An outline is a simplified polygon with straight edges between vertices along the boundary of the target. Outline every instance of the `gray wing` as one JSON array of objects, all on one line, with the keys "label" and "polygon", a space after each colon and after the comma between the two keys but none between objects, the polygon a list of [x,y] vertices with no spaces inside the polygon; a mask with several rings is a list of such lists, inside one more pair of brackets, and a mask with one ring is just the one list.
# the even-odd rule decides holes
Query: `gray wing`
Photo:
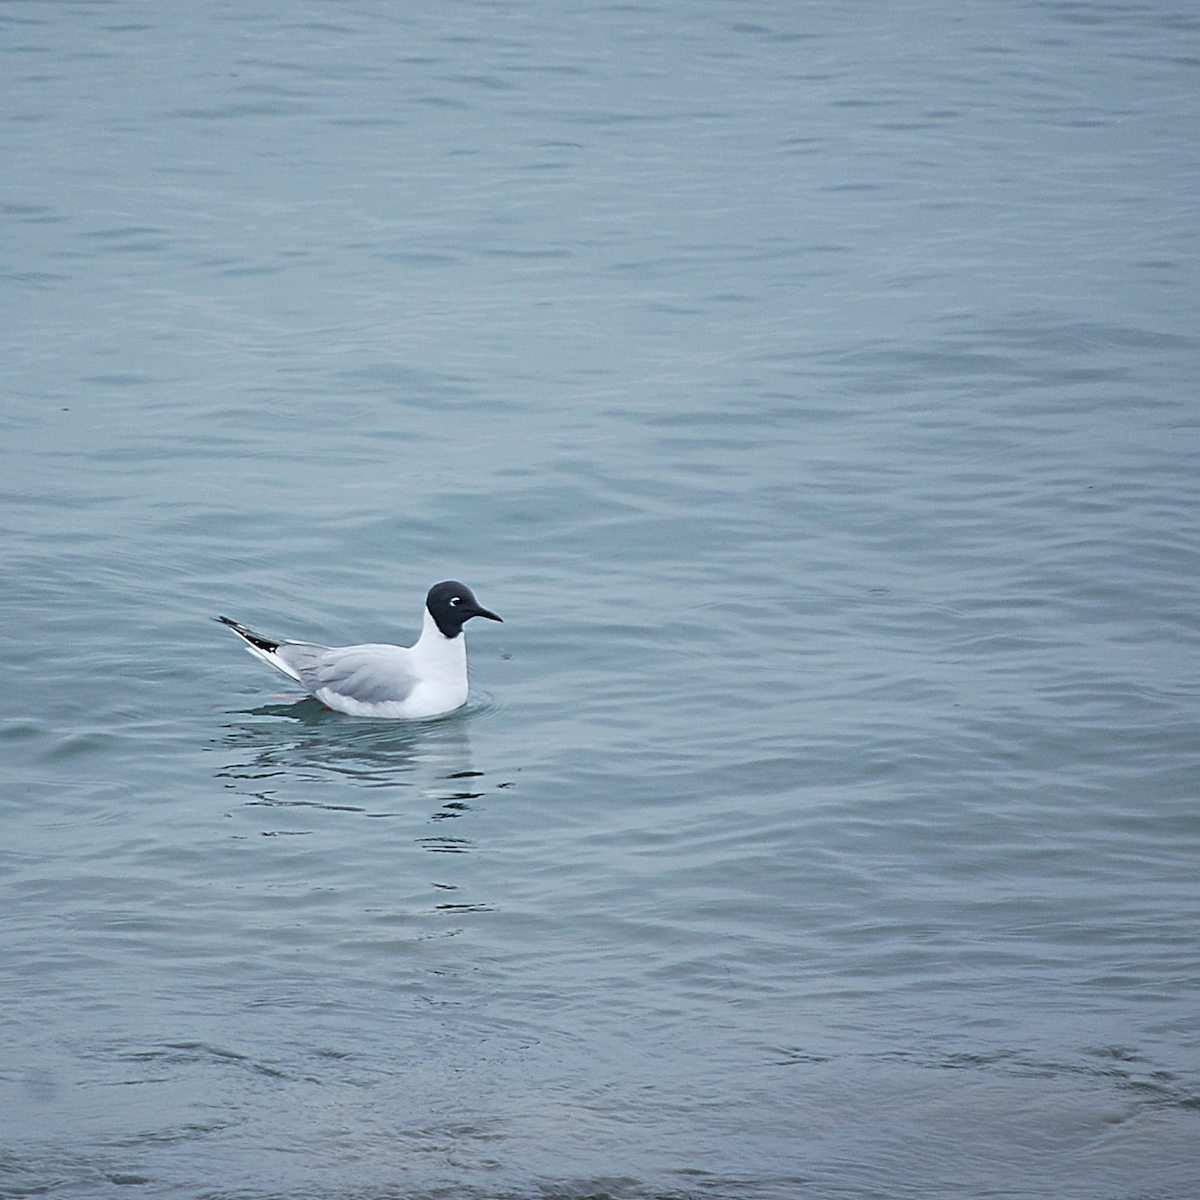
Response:
[{"label": "gray wing", "polygon": [[408,662],[409,651],[402,647],[383,644],[367,644],[337,648],[330,648],[306,643],[286,642],[279,645],[274,653],[294,670],[305,688],[312,694],[327,688],[332,693],[367,704],[404,701],[419,682]]}]

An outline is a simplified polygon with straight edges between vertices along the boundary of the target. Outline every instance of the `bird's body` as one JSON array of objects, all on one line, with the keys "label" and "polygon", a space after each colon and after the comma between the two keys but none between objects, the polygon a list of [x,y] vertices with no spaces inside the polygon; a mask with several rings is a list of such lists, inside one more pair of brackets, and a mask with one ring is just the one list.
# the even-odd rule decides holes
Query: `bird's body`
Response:
[{"label": "bird's body", "polygon": [[251,653],[289,678],[330,708],[354,716],[405,719],[432,718],[463,706],[468,696],[467,664],[463,626],[470,617],[481,616],[498,621],[502,619],[479,605],[470,589],[453,580],[433,586],[427,597],[421,638],[411,647],[374,643],[337,647],[265,637],[223,616],[216,619],[233,629]]}]

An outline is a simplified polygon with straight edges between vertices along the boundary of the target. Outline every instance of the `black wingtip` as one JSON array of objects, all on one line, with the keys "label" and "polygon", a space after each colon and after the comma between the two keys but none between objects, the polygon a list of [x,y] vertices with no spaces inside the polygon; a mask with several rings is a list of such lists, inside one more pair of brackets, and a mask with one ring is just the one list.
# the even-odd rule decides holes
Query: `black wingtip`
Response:
[{"label": "black wingtip", "polygon": [[235,633],[249,644],[268,653],[275,651],[281,643],[276,639],[272,639],[257,633],[243,625],[224,616],[217,616],[214,620],[231,628]]}]

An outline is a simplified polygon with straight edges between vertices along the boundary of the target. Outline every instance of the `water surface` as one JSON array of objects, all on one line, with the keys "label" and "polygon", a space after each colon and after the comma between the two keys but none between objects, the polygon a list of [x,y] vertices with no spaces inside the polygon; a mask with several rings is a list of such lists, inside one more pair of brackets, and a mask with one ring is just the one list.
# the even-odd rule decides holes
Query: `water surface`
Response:
[{"label": "water surface", "polygon": [[[0,486],[7,680],[1,696],[0,1195],[411,1198],[1149,1197],[1188,1200],[1200,1175],[1198,585],[1197,230],[1200,22],[1180,4],[457,3],[452,6],[12,3],[3,6]],[[415,638],[428,585],[462,577],[506,623],[469,630],[473,699],[450,718],[407,724],[353,720],[296,699],[209,617],[221,611],[268,633],[335,643]]]}]

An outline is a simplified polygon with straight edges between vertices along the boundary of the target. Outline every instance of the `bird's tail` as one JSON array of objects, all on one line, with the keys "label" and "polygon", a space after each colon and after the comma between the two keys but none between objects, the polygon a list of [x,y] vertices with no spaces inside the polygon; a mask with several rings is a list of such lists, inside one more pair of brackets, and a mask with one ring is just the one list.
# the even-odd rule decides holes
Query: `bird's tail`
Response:
[{"label": "bird's tail", "polygon": [[250,653],[303,687],[307,687],[295,668],[278,655],[277,650],[285,643],[281,640],[267,638],[224,616],[218,616],[215,620],[229,627],[243,642],[246,648]]}]

